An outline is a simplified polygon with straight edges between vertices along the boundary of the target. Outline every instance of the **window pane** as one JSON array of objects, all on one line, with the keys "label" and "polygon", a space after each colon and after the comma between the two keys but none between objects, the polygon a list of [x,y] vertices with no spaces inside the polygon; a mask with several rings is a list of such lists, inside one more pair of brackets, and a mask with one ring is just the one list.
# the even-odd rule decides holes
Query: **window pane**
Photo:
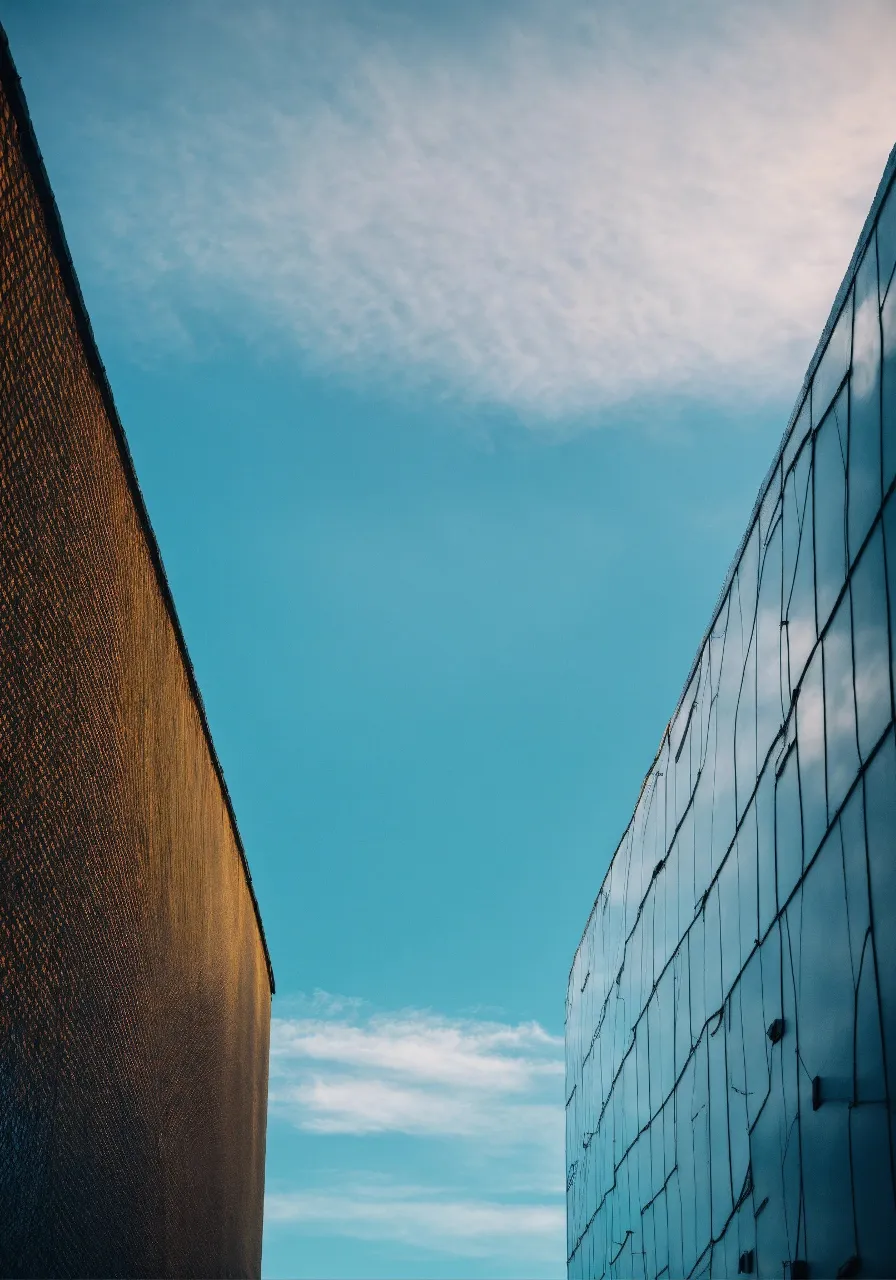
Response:
[{"label": "window pane", "polygon": [[855,558],[880,506],[881,493],[880,381],[881,341],[878,308],[876,241],[872,238],[857,276],[852,370],[850,385],[848,530],[850,559]]},{"label": "window pane", "polygon": [[799,682],[816,638],[815,607],[813,509],[811,461],[811,446],[807,446],[802,452],[785,485],[783,528],[785,628],[790,697]]},{"label": "window pane", "polygon": [[757,767],[761,769],[767,753],[783,722],[783,710],[781,686],[781,655],[782,633],[781,621],[782,559],[782,522],[778,521],[767,546],[763,562],[756,622],[756,663]]},{"label": "window pane", "polygon": [[889,193],[878,217],[877,229],[878,251],[880,271],[880,295],[883,302],[896,262],[896,182],[890,185]]},{"label": "window pane", "polygon": [[824,640],[825,731],[826,735],[828,819],[830,820],[842,802],[858,771],[859,764],[856,729],[850,606],[849,596],[845,596],[838,607]]},{"label": "window pane", "polygon": [[845,465],[847,441],[847,389],[843,390],[822,424],[815,439],[814,474],[815,552],[817,605],[817,624],[820,631],[827,621],[845,579],[846,567],[845,522]]},{"label": "window pane", "polygon": [[815,427],[820,423],[837,392],[839,387],[849,368],[851,358],[852,314],[853,292],[851,291],[836,323],[813,379],[811,395],[812,401],[812,422]]},{"label": "window pane", "polygon": [[883,468],[883,486],[885,493],[896,477],[896,289],[890,287],[881,315],[883,342],[882,394]]},{"label": "window pane", "polygon": [[851,582],[856,694],[859,744],[862,757],[866,758],[891,718],[887,607],[882,530],[878,527],[855,568]]},{"label": "window pane", "polygon": [[[822,646],[818,646],[804,678],[797,704],[797,732],[804,845],[806,859],[810,858],[821,841],[827,826],[827,803],[825,769],[825,714],[824,710]],[[778,855],[780,861],[781,851],[779,846]]]}]

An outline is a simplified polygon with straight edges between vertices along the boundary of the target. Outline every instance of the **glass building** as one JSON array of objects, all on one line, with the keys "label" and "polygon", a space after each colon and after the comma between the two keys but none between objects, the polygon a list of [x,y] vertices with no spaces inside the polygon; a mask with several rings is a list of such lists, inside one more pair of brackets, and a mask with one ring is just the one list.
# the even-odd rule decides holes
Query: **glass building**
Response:
[{"label": "glass building", "polygon": [[896,742],[893,734],[896,619],[896,155],[894,150],[788,425],[680,699],[594,905],[572,966],[566,1003],[568,1276],[896,1276],[894,1157],[896,1082]]}]

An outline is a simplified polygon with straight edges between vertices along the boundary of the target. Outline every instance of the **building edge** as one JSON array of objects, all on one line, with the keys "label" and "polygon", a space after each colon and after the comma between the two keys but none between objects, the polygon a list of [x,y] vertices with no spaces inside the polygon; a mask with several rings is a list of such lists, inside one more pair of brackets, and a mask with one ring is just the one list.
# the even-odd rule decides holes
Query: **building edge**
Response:
[{"label": "building edge", "polygon": [[[645,787],[662,752],[663,747],[697,669],[702,653],[715,625],[768,489],[808,395],[813,378],[847,299],[863,255],[875,226],[881,208],[896,177],[896,144],[893,145],[888,158],[850,260],[811,359],[779,445],[762,482],[742,536],[722,584],[708,624],[699,642],[674,710],[662,734],[658,748],[643,778],[632,813],[636,811]],[[567,997],[574,967],[611,867],[631,822],[630,818],[611,857],[574,952],[567,980]]]},{"label": "building edge", "polygon": [[204,704],[149,515],[139,484],[131,454],[93,331],[66,239],[61,219],[28,109],[21,81],[12,56],[5,28],[0,22],[0,81],[9,102],[19,135],[21,150],[35,188],[48,235],[61,276],[88,364],[112,430],[128,486],[161,594],[173,631],[214,770],[218,781],[239,855],[252,905],[266,966],[272,997],[276,988],[271,958],[248,863],[233,805],[209,726]]}]

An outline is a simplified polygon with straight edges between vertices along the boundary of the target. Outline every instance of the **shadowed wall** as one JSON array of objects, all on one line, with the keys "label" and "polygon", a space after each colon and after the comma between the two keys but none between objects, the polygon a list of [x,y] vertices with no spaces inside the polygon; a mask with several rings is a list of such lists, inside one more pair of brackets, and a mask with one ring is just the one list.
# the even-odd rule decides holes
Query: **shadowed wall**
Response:
[{"label": "shadowed wall", "polygon": [[0,1125],[0,1275],[252,1275],[260,1272],[269,1031],[272,976],[243,853],[161,566],[77,287],[4,38],[0,40],[0,331]]}]

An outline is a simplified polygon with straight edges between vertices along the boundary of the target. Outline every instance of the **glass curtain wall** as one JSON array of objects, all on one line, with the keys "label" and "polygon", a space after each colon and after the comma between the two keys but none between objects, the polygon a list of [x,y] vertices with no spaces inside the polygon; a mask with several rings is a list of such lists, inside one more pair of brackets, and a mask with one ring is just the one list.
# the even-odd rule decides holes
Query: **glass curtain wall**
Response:
[{"label": "glass curtain wall", "polygon": [[893,154],[794,412],[680,701],[597,897],[572,967],[566,1005],[568,1276],[829,1276],[896,1274],[894,1159],[896,1080],[896,749],[893,700],[896,618],[896,197]]}]

